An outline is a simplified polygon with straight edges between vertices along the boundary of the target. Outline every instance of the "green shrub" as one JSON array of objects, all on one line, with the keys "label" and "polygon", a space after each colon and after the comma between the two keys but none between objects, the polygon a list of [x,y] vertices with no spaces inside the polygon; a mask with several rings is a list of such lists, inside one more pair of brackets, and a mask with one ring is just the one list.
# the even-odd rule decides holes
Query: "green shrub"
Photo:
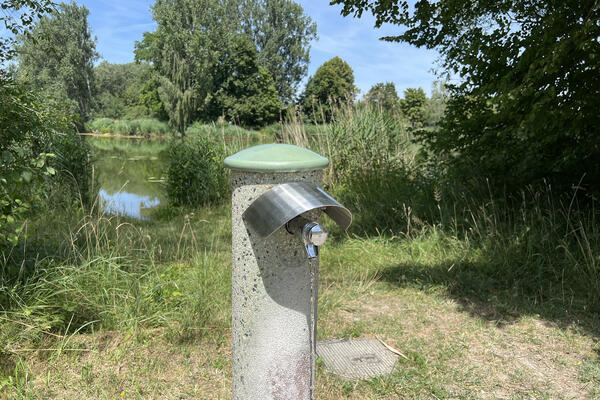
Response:
[{"label": "green shrub", "polygon": [[112,128],[114,120],[107,118],[99,118],[90,121],[86,123],[85,128],[86,126],[86,131],[96,133],[112,133]]},{"label": "green shrub", "polygon": [[140,119],[114,120],[107,118],[99,118],[86,123],[86,130],[89,132],[108,134],[108,133],[124,135],[164,135],[170,133],[171,131],[166,122],[161,121],[154,119]]},{"label": "green shrub", "polygon": [[167,180],[166,189],[170,202],[176,205],[190,205],[197,206],[222,201],[227,196],[228,188],[226,171],[223,162],[223,153],[215,143],[202,136],[190,139],[172,142],[168,150]]},{"label": "green shrub", "polygon": [[261,134],[257,131],[246,129],[236,125],[227,123],[210,123],[208,124],[200,122],[195,122],[186,129],[185,134],[186,136],[195,137],[203,137],[211,140],[222,141],[229,141],[241,138],[247,138],[251,141],[257,141],[261,139]]},{"label": "green shrub", "polygon": [[92,165],[90,159],[90,146],[81,136],[73,132],[59,133],[54,136],[52,145],[53,153],[57,156],[53,160],[51,164],[57,172],[56,179],[59,184],[59,189],[62,193],[66,193],[69,200],[80,200],[87,204],[90,200],[91,196],[91,177]]},{"label": "green shrub", "polygon": [[[349,105],[342,105],[333,109],[331,123],[324,125],[303,125],[302,135],[293,134],[297,141],[304,140],[314,150],[330,159],[330,166],[325,172],[325,183],[340,201],[352,210],[355,216],[352,228],[357,233],[377,234],[384,232],[408,231],[414,217],[428,220],[433,202],[433,181],[427,177],[426,171],[419,162],[418,149],[412,142],[402,123],[389,113],[383,112],[375,106]],[[293,128],[283,129],[292,132]]]}]

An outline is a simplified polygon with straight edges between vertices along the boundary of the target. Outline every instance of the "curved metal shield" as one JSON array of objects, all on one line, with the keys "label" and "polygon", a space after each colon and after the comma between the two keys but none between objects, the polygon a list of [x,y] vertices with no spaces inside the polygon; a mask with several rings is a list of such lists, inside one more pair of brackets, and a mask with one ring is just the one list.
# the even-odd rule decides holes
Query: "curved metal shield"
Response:
[{"label": "curved metal shield", "polygon": [[254,201],[242,215],[247,224],[251,226],[262,238],[266,238],[294,218],[305,212],[320,208],[344,230],[350,226],[352,219],[350,211],[319,187],[303,182],[294,182],[278,185],[263,194]]}]

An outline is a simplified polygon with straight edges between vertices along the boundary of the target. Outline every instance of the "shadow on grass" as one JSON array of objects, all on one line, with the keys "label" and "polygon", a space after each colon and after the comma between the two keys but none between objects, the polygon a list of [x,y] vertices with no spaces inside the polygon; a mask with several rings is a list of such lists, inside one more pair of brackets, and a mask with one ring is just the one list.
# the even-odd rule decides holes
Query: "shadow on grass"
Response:
[{"label": "shadow on grass", "polygon": [[424,290],[441,286],[446,288],[446,295],[459,303],[463,311],[474,317],[493,323],[499,327],[504,327],[527,315],[536,316],[556,324],[563,328],[577,327],[596,337],[600,337],[600,314],[597,305],[593,306],[589,299],[589,295],[571,288],[549,285],[545,288],[535,288],[529,283],[503,276],[501,272],[489,273],[490,265],[483,262],[468,262],[459,260],[446,262],[436,265],[425,265],[410,263],[401,263],[382,269],[379,280],[400,287],[411,287]]}]

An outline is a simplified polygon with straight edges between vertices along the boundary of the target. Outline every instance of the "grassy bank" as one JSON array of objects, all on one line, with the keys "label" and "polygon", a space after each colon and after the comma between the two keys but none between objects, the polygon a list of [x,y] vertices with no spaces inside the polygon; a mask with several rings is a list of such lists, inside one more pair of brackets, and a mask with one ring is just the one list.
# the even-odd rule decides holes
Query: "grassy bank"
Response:
[{"label": "grassy bank", "polygon": [[[318,364],[318,399],[490,399],[503,398],[592,399],[600,397],[600,235],[597,206],[577,193],[554,194],[550,186],[530,187],[506,196],[491,196],[485,181],[470,187],[458,186],[422,156],[420,149],[401,123],[370,108],[340,108],[328,125],[306,126],[297,118],[255,134],[230,125],[196,125],[187,135],[207,137],[226,154],[272,139],[299,144],[330,157],[331,163],[325,174],[325,188],[352,211],[356,220],[347,234],[326,220],[332,236],[321,252],[319,339],[378,337],[403,352],[391,376],[357,382],[344,382]],[[9,259],[20,261],[0,266],[17,279],[0,290],[0,398],[231,398],[230,268],[231,222],[228,202],[200,208],[160,207],[147,222],[98,215],[96,208],[53,210],[31,219],[22,231],[27,235]]]},{"label": "grassy bank", "polygon": [[154,119],[115,120],[108,118],[99,118],[90,121],[85,124],[86,131],[91,133],[124,135],[133,136],[151,136],[156,135],[160,136],[170,134],[172,131],[167,122],[161,121]]},{"label": "grassy bank", "polygon": [[[54,236],[58,227],[78,227],[57,243],[56,256],[33,278],[12,289],[9,309],[1,314],[2,373],[1,386],[6,398],[191,398],[230,399],[230,219],[227,205],[180,214],[163,208],[152,223],[84,216],[77,222],[63,221],[38,233],[41,237]],[[571,307],[558,299],[536,299],[521,295],[516,288],[497,286],[489,275],[497,267],[480,245],[430,227],[410,239],[381,237],[351,239],[338,235],[322,248],[319,314],[319,339],[377,337],[397,347],[403,354],[392,376],[355,383],[339,380],[320,365],[318,373],[318,399],[466,398],[593,398],[600,395],[600,363],[598,358],[600,326],[597,314],[583,312],[574,303]]]}]

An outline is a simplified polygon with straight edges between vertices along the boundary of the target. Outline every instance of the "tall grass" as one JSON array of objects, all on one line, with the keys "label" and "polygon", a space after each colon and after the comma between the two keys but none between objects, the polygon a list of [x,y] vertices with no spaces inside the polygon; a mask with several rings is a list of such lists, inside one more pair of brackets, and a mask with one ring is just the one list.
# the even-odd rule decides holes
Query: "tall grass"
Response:
[{"label": "tall grass", "polygon": [[[515,288],[521,295],[539,302],[550,298],[564,305],[579,303],[578,307],[600,309],[600,231],[597,226],[598,211],[595,203],[589,201],[583,206],[578,203],[578,193],[553,194],[550,184],[524,188],[521,192],[496,197],[486,181],[475,183],[469,187],[460,187],[447,179],[449,175],[427,161],[404,123],[374,107],[343,104],[333,110],[330,124],[313,126],[308,130],[299,116],[288,118],[284,125],[282,139],[286,142],[308,147],[330,159],[324,182],[332,193],[354,213],[354,221],[350,233],[356,235],[398,237],[416,245],[425,238],[433,237],[435,241],[458,241],[465,258],[472,258],[469,265],[456,260],[463,268],[446,266],[451,271],[438,271],[446,280],[461,274],[456,284],[487,290]],[[484,279],[488,284],[476,284],[477,279]]]},{"label": "tall grass", "polygon": [[[2,277],[0,288],[0,370],[6,358],[18,357],[22,348],[52,347],[67,340],[74,333],[99,330],[138,330],[161,326],[176,340],[192,340],[226,329],[229,325],[230,273],[230,225],[227,221],[227,206],[207,208],[186,213],[165,208],[156,214],[152,223],[137,222],[117,217],[110,217],[99,214],[97,200],[90,208],[50,211],[30,222],[24,231],[35,232],[17,251],[21,254],[25,268],[17,275]],[[0,272],[8,271],[8,265],[0,265]],[[42,251],[42,242],[53,245]]]},{"label": "tall grass", "polygon": [[[600,312],[600,233],[596,203],[579,204],[578,193],[554,194],[550,185],[524,188],[521,192],[495,198],[484,181],[474,190],[448,184],[445,174],[425,162],[409,131],[393,117],[370,107],[347,105],[334,110],[331,122],[325,125],[304,125],[296,115],[268,131],[282,141],[304,145],[330,158],[331,164],[324,177],[327,188],[353,212],[355,219],[350,235],[358,237],[345,243],[345,235],[334,230],[329,256],[352,268],[324,269],[323,282],[358,285],[366,290],[378,279],[397,285],[412,281],[441,284],[460,298],[480,298],[482,303],[496,302],[501,294],[514,309],[522,302],[532,305],[554,303],[556,312]],[[58,209],[37,217],[23,232],[33,232],[18,250],[24,262],[16,265],[17,279],[3,280],[0,290],[0,356],[14,356],[24,345],[47,339],[65,341],[71,333],[95,329],[141,329],[160,326],[172,333],[175,338],[188,340],[227,329],[229,323],[231,223],[227,204],[191,209],[161,208],[150,222],[135,222],[116,217],[107,217],[84,207],[66,213]],[[243,129],[215,124],[208,126],[198,125],[187,135],[203,137],[229,154],[263,141]],[[393,248],[400,248],[406,259],[395,258]],[[337,300],[331,297],[325,307],[335,307]],[[389,251],[384,258],[369,254]]]},{"label": "tall grass", "polygon": [[140,136],[157,135],[165,135],[172,132],[167,123],[165,122],[154,119],[115,120],[107,118],[99,118],[88,122],[85,126],[88,132],[107,134],[132,135]]}]

